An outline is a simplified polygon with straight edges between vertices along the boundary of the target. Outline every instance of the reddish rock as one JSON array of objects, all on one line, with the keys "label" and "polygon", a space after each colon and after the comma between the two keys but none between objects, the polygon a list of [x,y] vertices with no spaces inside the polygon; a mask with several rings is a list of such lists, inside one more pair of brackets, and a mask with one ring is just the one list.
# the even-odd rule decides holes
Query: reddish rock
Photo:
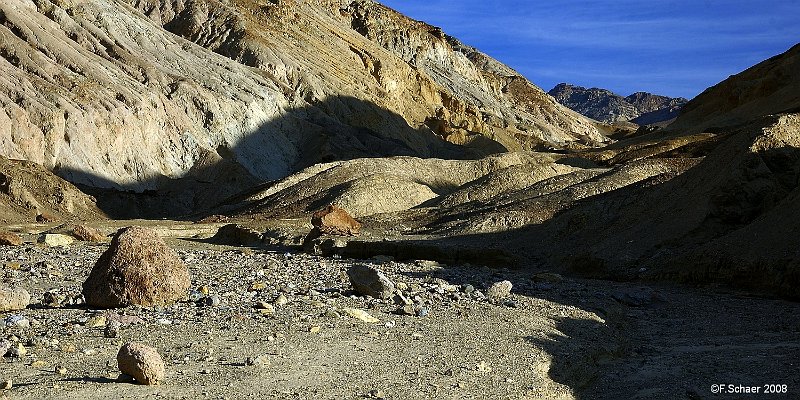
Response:
[{"label": "reddish rock", "polygon": [[88,242],[99,243],[106,241],[106,237],[100,233],[96,229],[83,225],[77,225],[71,230],[71,235],[79,240]]},{"label": "reddish rock", "polygon": [[57,221],[57,217],[54,215],[48,212],[42,212],[36,216],[36,222],[41,223],[49,223]]},{"label": "reddish rock", "polygon": [[107,251],[103,253],[94,266],[88,278],[83,285],[83,293],[88,305],[104,308],[112,308],[133,305],[151,306],[171,304],[186,296],[190,283],[188,268],[173,250],[167,246],[161,238],[151,230],[139,227],[130,227],[122,230],[115,235]]},{"label": "reddish rock", "polygon": [[314,213],[311,220],[312,225],[322,234],[345,236],[355,236],[359,234],[361,228],[361,224],[350,216],[347,211],[333,204],[325,208]]},{"label": "reddish rock", "polygon": [[122,346],[119,351],[117,356],[118,366],[121,372],[131,376],[138,382],[147,385],[156,385],[163,381],[165,376],[165,365],[162,358],[156,349],[137,342],[131,342]]},{"label": "reddish rock", "polygon": [[18,246],[23,243],[22,238],[18,235],[14,233],[8,232],[0,232],[0,245],[14,246]]}]

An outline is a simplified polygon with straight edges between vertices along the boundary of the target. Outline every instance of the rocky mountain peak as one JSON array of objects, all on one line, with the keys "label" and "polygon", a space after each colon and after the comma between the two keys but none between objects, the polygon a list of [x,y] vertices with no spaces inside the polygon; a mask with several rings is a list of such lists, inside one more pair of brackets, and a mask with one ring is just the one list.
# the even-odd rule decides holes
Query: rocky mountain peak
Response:
[{"label": "rocky mountain peak", "polygon": [[675,118],[680,109],[688,100],[681,98],[674,98],[643,92],[637,92],[625,97],[621,96],[606,89],[598,88],[586,88],[565,83],[560,83],[547,92],[562,104],[586,116],[602,122],[609,123],[625,121],[630,121],[642,125],[661,123]]}]

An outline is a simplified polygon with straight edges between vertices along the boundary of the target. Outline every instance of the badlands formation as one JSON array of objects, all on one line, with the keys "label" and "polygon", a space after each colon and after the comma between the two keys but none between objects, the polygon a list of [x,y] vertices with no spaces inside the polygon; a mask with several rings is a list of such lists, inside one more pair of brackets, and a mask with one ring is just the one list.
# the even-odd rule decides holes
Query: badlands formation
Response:
[{"label": "badlands formation", "polygon": [[[676,120],[663,129],[619,128],[572,112],[515,71],[433,26],[409,18],[370,0],[7,0],[0,3],[0,325],[0,398],[513,398],[518,399],[715,398],[711,384],[778,385],[774,398],[797,398],[800,354],[800,215],[800,46],[718,83],[684,105]],[[651,103],[645,95],[629,101]]]}]

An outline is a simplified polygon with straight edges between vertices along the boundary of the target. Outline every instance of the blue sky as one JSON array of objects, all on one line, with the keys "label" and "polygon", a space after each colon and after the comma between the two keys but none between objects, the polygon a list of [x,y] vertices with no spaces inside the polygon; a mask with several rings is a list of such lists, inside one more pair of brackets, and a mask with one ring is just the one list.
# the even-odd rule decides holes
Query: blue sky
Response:
[{"label": "blue sky", "polygon": [[504,0],[379,0],[380,2],[413,18],[441,27],[445,32],[509,65],[546,91],[562,81],[582,86],[607,88],[624,96],[639,91],[691,98],[710,86],[761,61],[786,50],[800,41],[800,0],[652,0],[582,1],[576,0]]}]

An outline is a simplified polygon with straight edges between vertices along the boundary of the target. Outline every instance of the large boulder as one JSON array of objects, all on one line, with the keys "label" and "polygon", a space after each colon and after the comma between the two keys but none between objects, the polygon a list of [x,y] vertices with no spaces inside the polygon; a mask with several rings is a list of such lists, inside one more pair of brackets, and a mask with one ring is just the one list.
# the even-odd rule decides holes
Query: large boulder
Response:
[{"label": "large boulder", "polygon": [[169,248],[157,234],[151,230],[139,227],[130,227],[122,230],[115,235],[108,250],[102,254],[94,266],[88,278],[83,285],[83,291],[87,304],[97,307],[110,308],[137,305],[147,306],[171,304],[185,296],[190,285],[188,268],[173,250]]}]

